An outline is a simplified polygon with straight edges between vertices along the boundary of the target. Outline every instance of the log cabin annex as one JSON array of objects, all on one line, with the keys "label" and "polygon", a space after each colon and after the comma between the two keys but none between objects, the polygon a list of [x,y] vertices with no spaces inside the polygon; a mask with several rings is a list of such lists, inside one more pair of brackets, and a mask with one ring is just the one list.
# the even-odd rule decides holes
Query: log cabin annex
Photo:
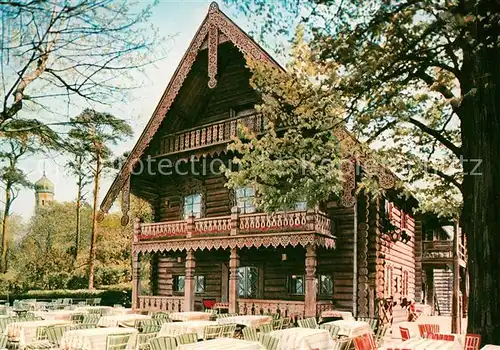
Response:
[{"label": "log cabin annex", "polygon": [[[333,308],[352,311],[354,315],[378,317],[387,322],[392,316],[388,301],[406,299],[423,301],[425,270],[432,272],[433,264],[426,265],[423,253],[424,218],[412,215],[415,199],[400,200],[395,190],[389,190],[386,199],[372,200],[365,195],[354,195],[357,179],[353,162],[344,162],[342,169],[345,175],[344,190],[342,195],[314,208],[298,202],[293,210],[271,214],[257,212],[252,203],[253,188],[243,188],[233,191],[225,188],[225,175],[208,171],[201,175],[186,164],[185,172],[166,175],[133,171],[139,162],[151,157],[156,160],[167,159],[172,163],[190,159],[209,161],[216,158],[226,163],[234,156],[226,147],[236,133],[238,123],[243,123],[256,132],[262,131],[264,120],[252,107],[260,102],[259,96],[249,85],[250,71],[246,67],[245,56],[267,61],[282,69],[277,62],[212,3],[207,14],[167,87],[153,115],[101,204],[101,216],[107,212],[120,193],[122,197],[123,225],[128,222],[130,193],[149,202],[154,210],[154,223],[134,222],[133,247],[133,308],[138,310],[157,309],[172,311],[201,309],[203,299],[212,299],[227,305],[229,312],[250,313],[277,312],[298,317],[319,315],[321,311]],[[392,174],[380,166],[377,177],[383,187],[391,189],[395,181]],[[338,134],[343,143],[357,142],[345,131],[339,129]],[[387,220],[397,229],[387,232]],[[141,272],[147,264],[149,270],[146,275]]]}]

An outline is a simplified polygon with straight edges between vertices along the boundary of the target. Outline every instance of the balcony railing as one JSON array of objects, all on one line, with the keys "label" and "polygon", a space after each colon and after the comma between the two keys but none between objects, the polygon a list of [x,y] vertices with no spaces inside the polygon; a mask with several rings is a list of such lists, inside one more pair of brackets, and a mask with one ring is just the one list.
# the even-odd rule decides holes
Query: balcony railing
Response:
[{"label": "balcony railing", "polygon": [[[438,240],[436,241],[423,241],[423,259],[453,259],[453,241],[449,240]],[[460,260],[466,261],[466,250],[463,244],[459,244],[458,256]]]},{"label": "balcony railing", "polygon": [[259,133],[264,130],[264,119],[261,114],[252,114],[252,115],[236,118],[227,119],[223,121],[212,123],[181,131],[177,133],[166,135],[161,141],[160,146],[155,156],[161,156],[195,149],[210,146],[229,142],[233,137],[237,136],[238,126],[240,124],[245,126],[254,132]]},{"label": "balcony railing", "polygon": [[300,211],[280,212],[272,214],[261,213],[243,214],[234,213],[231,215],[218,217],[197,219],[193,217],[189,217],[185,220],[154,223],[142,223],[134,230],[134,241],[161,240],[168,239],[191,238],[199,236],[225,236],[243,234],[291,232],[295,231],[300,232],[314,232],[329,236],[333,236],[331,220],[325,214],[318,211],[309,210],[311,211]]},{"label": "balcony railing", "polygon": [[[284,317],[290,317],[293,319],[300,319],[304,317],[305,311],[305,305],[304,301],[279,300],[269,299],[238,299],[238,308],[239,314],[244,315],[276,314],[280,314]],[[322,311],[328,310],[332,308],[332,303],[329,301],[316,301],[316,315],[321,315]]]},{"label": "balcony railing", "polygon": [[153,310],[171,312],[182,312],[184,304],[184,296],[177,297],[169,296],[138,296],[138,304],[137,308],[140,310]]}]

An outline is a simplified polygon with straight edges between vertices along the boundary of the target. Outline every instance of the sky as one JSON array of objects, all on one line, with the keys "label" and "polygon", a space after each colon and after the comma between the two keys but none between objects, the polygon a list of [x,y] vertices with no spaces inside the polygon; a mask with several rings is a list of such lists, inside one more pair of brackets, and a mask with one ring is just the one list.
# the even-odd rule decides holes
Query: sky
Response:
[{"label": "sky", "polygon": [[[167,58],[147,68],[143,85],[135,91],[127,102],[113,106],[113,113],[123,119],[129,121],[134,131],[134,137],[128,141],[114,147],[115,154],[121,154],[125,151],[132,149],[154,110],[171,77],[198,28],[206,15],[211,1],[207,0],[188,0],[176,1],[160,0],[158,5],[154,9],[151,23],[158,28],[161,35],[166,37],[175,36],[172,42],[168,41],[167,50]],[[21,166],[27,172],[29,180],[34,183],[43,176],[44,168],[47,177],[55,184],[55,200],[62,202],[76,200],[76,190],[75,179],[66,173],[63,166],[66,158],[56,155],[32,157],[24,161]],[[12,212],[19,214],[26,220],[33,214],[35,201],[33,189],[25,189],[20,192],[12,207]],[[245,30],[245,18],[235,18],[232,12],[219,0],[219,7]],[[110,174],[103,179],[99,197],[103,198],[113,179]]]}]

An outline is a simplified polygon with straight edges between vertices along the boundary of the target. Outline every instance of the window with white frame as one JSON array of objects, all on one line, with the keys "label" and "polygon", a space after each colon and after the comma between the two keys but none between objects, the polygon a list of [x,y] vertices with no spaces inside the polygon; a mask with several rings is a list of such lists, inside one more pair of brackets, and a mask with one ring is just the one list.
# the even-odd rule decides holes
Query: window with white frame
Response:
[{"label": "window with white frame", "polygon": [[200,218],[202,213],[202,198],[201,194],[197,193],[199,194],[194,194],[188,195],[184,197],[183,210],[183,214],[184,218],[186,218],[191,215],[192,215],[197,218]]},{"label": "window with white frame", "polygon": [[237,289],[239,297],[246,298],[257,298],[258,278],[258,268],[253,266],[246,266],[244,267],[239,267],[237,270],[238,282]]},{"label": "window with white frame", "polygon": [[184,292],[185,280],[185,276],[183,275],[177,275],[173,276],[173,291],[176,292]]},{"label": "window with white frame", "polygon": [[[173,291],[176,292],[184,292],[185,284],[185,275],[174,275],[173,278]],[[204,293],[205,291],[205,276],[201,275],[195,275],[194,278],[195,289],[195,293]]]},{"label": "window with white frame", "polygon": [[304,295],[305,293],[305,276],[303,275],[290,275],[288,278],[288,293],[291,294],[300,295]]},{"label": "window with white frame", "polygon": [[195,293],[204,293],[205,291],[205,276],[200,275],[196,275],[195,278]]},{"label": "window with white frame", "polygon": [[242,187],[237,189],[236,189],[235,193],[236,197],[236,202],[239,209],[240,213],[245,214],[252,213],[256,211],[254,206],[255,190],[251,187]]},{"label": "window with white frame", "polygon": [[328,275],[319,275],[318,278],[318,294],[324,296],[332,296],[334,291],[333,279],[332,276]]}]

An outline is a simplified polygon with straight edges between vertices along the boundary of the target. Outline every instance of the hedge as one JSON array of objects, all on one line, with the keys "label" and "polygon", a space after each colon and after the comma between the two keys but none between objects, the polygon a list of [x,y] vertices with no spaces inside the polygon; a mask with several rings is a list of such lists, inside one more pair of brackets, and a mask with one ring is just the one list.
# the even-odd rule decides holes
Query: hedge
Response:
[{"label": "hedge", "polygon": [[126,307],[130,307],[131,301],[131,290],[130,285],[101,286],[102,289],[90,290],[86,289],[72,290],[61,289],[57,290],[32,290],[24,293],[5,295],[0,295],[0,299],[11,301],[25,299],[32,299],[47,300],[63,298],[67,298],[83,300],[93,298],[101,298],[101,305],[112,306],[115,304],[120,304]]}]

